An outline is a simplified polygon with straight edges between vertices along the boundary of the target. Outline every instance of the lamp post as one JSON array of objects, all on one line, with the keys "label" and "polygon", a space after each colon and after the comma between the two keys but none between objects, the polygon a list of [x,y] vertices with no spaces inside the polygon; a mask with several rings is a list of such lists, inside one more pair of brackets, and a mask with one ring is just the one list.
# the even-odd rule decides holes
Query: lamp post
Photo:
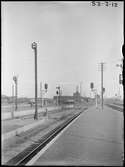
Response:
[{"label": "lamp post", "polygon": [[34,42],[32,44],[32,49],[34,49],[35,61],[35,110],[34,119],[36,119],[37,121],[38,117],[37,104],[37,44],[38,43]]}]

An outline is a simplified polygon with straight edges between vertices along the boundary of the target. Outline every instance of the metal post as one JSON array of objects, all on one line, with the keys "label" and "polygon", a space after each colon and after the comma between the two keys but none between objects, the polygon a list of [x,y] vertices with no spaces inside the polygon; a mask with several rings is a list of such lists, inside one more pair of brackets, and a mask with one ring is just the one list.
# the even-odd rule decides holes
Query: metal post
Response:
[{"label": "metal post", "polygon": [[48,119],[48,115],[47,104],[47,97],[45,102],[46,112],[46,116]]},{"label": "metal post", "polygon": [[34,41],[32,44],[32,48],[34,49],[35,59],[35,110],[34,119],[38,119],[38,115],[37,106],[37,45]]},{"label": "metal post", "polygon": [[[17,94],[18,94],[17,91],[19,89],[17,87],[18,84],[17,84],[18,82],[16,78],[16,82],[15,82],[15,96],[16,98],[15,98],[15,110],[17,110],[18,107],[17,107]],[[17,77],[16,77],[17,78]]]},{"label": "metal post", "polygon": [[11,112],[12,116],[12,120],[14,117],[14,107],[13,109],[14,105],[13,107],[14,103],[14,85],[12,85],[12,114]]},{"label": "metal post", "polygon": [[57,107],[58,105],[58,94],[57,96]]},{"label": "metal post", "polygon": [[97,99],[97,93],[95,94],[96,98],[96,107],[97,109],[98,105],[97,102],[98,104]]},{"label": "metal post", "polygon": [[41,108],[42,106],[42,82],[40,82],[40,90],[41,102]]},{"label": "metal post", "polygon": [[34,118],[37,119],[38,119],[37,105],[37,48],[34,49],[35,55],[35,114]]},{"label": "metal post", "polygon": [[59,106],[60,104],[60,99],[61,101],[60,96],[61,96],[60,91],[60,85],[59,88]]},{"label": "metal post", "polygon": [[80,82],[80,95],[82,98],[82,82]]},{"label": "metal post", "polygon": [[58,90],[58,96],[57,94],[58,100],[58,105],[60,105],[60,94],[61,96],[60,92],[61,94],[60,90],[60,86],[56,87]]},{"label": "metal post", "polygon": [[104,63],[101,63],[101,105],[103,111],[103,67]]}]

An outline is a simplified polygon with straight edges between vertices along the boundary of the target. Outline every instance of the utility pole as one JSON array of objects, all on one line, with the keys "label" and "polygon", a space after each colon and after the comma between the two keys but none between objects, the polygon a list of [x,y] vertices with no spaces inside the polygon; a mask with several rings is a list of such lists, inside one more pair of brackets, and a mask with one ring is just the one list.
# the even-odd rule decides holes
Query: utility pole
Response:
[{"label": "utility pole", "polygon": [[38,120],[38,116],[37,105],[37,44],[38,43],[34,42],[32,44],[32,49],[34,49],[35,59],[35,110],[34,119]]}]

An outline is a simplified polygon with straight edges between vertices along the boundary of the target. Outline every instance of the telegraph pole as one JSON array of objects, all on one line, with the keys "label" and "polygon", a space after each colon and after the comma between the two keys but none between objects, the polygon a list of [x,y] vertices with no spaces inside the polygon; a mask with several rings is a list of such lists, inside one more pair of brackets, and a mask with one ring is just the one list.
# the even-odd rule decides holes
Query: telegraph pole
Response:
[{"label": "telegraph pole", "polygon": [[34,119],[36,119],[37,121],[38,117],[37,104],[37,44],[38,43],[34,42],[32,44],[32,49],[34,49],[35,59],[35,110]]}]

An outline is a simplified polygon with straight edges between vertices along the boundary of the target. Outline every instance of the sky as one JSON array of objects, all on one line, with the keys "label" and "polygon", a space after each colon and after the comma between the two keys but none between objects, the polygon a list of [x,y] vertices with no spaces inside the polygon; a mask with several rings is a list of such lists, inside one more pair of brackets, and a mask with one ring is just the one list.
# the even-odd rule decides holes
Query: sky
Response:
[{"label": "sky", "polygon": [[123,2],[115,1],[118,3],[118,7],[94,6],[91,5],[91,1],[75,2],[49,2],[43,1],[19,2],[2,2],[2,69],[2,94],[10,96],[12,95],[13,76],[18,75],[18,97],[34,97],[35,93],[34,51],[31,47],[32,42],[37,42],[37,61],[38,83],[38,97],[40,94],[40,83],[41,81],[44,89],[44,83],[48,83],[48,91],[45,97],[53,97],[56,93],[56,87],[60,84],[63,95],[72,95],[75,90],[77,85],[82,85],[82,96],[91,96],[90,82],[94,82],[94,87],[100,95],[101,85],[101,76],[100,63],[104,61],[104,82],[103,84],[106,90],[104,96],[108,97],[112,97],[120,90],[121,95],[123,94],[122,87],[119,83],[119,74],[122,70],[115,65],[121,63],[123,38]]}]

